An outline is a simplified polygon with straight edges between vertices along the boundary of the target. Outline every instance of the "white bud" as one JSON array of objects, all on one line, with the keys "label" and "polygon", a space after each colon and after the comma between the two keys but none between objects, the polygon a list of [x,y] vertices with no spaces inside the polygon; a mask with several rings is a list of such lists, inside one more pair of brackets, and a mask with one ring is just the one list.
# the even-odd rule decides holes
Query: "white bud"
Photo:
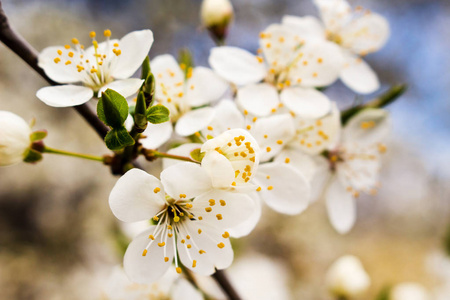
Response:
[{"label": "white bud", "polygon": [[404,283],[396,285],[391,291],[390,294],[390,300],[430,300],[431,298],[429,294],[425,288],[421,285],[416,283],[412,283],[408,282],[409,283]]},{"label": "white bud", "polygon": [[210,27],[214,26],[225,27],[229,24],[233,16],[233,8],[231,2],[228,0],[203,0],[201,7],[201,18],[202,22],[205,27]]},{"label": "white bud", "polygon": [[329,290],[334,296],[350,298],[361,294],[369,288],[371,282],[370,278],[364,269],[359,259],[354,256],[348,255],[340,258],[331,265],[326,275],[326,284]]},{"label": "white bud", "polygon": [[31,143],[30,139],[31,129],[29,125],[20,117],[8,111],[0,111],[0,166],[10,165],[21,162],[23,160],[25,152]]}]

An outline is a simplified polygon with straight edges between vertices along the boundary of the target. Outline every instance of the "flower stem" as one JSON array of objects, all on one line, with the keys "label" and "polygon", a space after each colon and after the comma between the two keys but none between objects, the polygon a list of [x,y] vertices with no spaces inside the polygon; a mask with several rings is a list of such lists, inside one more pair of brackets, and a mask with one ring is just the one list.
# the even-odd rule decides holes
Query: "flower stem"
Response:
[{"label": "flower stem", "polygon": [[225,271],[221,270],[216,270],[216,271],[212,276],[211,274],[212,277],[221,288],[222,290],[227,296],[229,300],[238,300],[242,299],[240,297],[228,279],[225,273]]},{"label": "flower stem", "polygon": [[143,153],[147,160],[153,160],[158,157],[167,158],[185,161],[199,164],[201,163],[197,161],[190,158],[190,157],[175,155],[150,149],[143,149]]},{"label": "flower stem", "polygon": [[83,154],[67,151],[56,149],[45,146],[42,151],[44,153],[50,153],[68,156],[86,159],[89,160],[104,162],[104,157],[97,156],[85,154]]}]

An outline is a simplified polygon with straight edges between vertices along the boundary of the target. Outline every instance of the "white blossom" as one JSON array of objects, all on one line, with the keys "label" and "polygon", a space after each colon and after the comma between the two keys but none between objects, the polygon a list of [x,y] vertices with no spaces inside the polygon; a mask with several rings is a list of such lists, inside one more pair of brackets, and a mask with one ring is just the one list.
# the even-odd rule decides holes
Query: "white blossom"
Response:
[{"label": "white blossom", "polygon": [[[105,29],[104,34],[106,41],[101,43],[97,43],[95,31],[90,33],[93,45],[85,50],[77,38],[72,39],[72,45],[46,47],[40,54],[38,64],[45,72],[48,77],[61,85],[41,88],[35,96],[48,105],[56,107],[64,107],[80,105],[88,101],[94,96],[101,96],[101,92],[109,88],[114,90],[126,97],[136,93],[142,84],[143,80],[136,78],[130,78],[141,65],[147,55],[153,43],[153,33],[149,30],[134,31],[126,35],[120,40],[110,39],[111,31]],[[82,85],[74,85],[79,82]]]},{"label": "white blossom", "polygon": [[203,25],[207,27],[218,26],[226,26],[230,22],[233,17],[233,8],[231,2],[228,0],[203,0],[201,5],[201,9],[200,14]]},{"label": "white blossom", "polygon": [[11,112],[5,111],[0,111],[0,166],[5,166],[15,164],[21,162],[24,158],[24,154],[31,144],[30,136],[32,132],[30,126],[22,118]]},{"label": "white blossom", "polygon": [[428,291],[421,285],[417,283],[410,282],[406,282],[397,285],[393,287],[390,293],[389,300],[431,300],[431,297]]}]

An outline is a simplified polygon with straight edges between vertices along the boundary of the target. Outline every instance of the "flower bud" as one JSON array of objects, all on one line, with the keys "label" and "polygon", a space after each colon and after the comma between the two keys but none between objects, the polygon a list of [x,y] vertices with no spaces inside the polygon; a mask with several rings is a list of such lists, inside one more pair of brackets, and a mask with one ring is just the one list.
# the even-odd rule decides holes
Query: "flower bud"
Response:
[{"label": "flower bud", "polygon": [[391,290],[389,300],[430,300],[431,298],[429,294],[423,286],[419,284],[415,283],[403,283],[397,285]]},{"label": "flower bud", "polygon": [[225,38],[227,33],[228,26],[233,18],[233,8],[231,2],[228,0],[203,0],[201,7],[201,20],[203,24],[210,32],[213,38],[217,40],[222,42]]},{"label": "flower bud", "polygon": [[30,146],[31,142],[30,138],[31,132],[30,126],[20,117],[8,111],[0,111],[0,166],[5,166],[15,164],[20,162],[24,159],[24,155]]},{"label": "flower bud", "polygon": [[365,271],[359,259],[354,256],[348,255],[340,258],[332,264],[326,275],[326,284],[330,292],[336,297],[349,298],[359,295],[368,289],[371,281],[368,275]]}]

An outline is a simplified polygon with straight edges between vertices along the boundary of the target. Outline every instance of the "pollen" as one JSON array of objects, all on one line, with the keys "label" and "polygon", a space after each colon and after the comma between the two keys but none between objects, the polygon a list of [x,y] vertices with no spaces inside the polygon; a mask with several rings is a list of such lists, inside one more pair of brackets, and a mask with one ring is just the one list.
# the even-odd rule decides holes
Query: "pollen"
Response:
[{"label": "pollen", "polygon": [[219,201],[221,206],[226,206],[226,201],[225,200],[221,200]]},{"label": "pollen", "polygon": [[306,61],[303,61],[303,65],[306,66],[308,65],[308,61],[304,60]]},{"label": "pollen", "polygon": [[195,268],[196,266],[197,261],[195,260],[193,260],[192,267]]},{"label": "pollen", "polygon": [[170,238],[174,236],[173,235],[172,233],[168,233],[168,237]]},{"label": "pollen", "polygon": [[198,229],[198,234],[201,234],[202,232],[202,230],[200,229]]},{"label": "pollen", "polygon": [[259,63],[263,63],[263,61],[264,61],[262,57],[258,56],[256,57]]},{"label": "pollen", "polygon": [[209,205],[212,206],[216,205],[215,204],[215,200],[214,199],[210,199],[209,201]]},{"label": "pollen", "polygon": [[180,274],[182,273],[182,269],[179,267],[177,267],[176,270],[177,273]]},{"label": "pollen", "polygon": [[236,186],[236,182],[232,182],[231,186],[232,184],[232,186]]},{"label": "pollen", "polygon": [[272,190],[273,188],[273,186],[269,186],[268,185],[267,190]]},{"label": "pollen", "polygon": [[192,248],[191,244],[187,244],[189,245],[185,246],[189,249]]},{"label": "pollen", "polygon": [[186,239],[190,239],[191,238],[190,235],[186,235]]},{"label": "pollen", "polygon": [[319,64],[323,62],[323,59],[322,58],[318,58],[317,61]]},{"label": "pollen", "polygon": [[285,163],[290,163],[290,158],[286,158],[285,161]]},{"label": "pollen", "polygon": [[165,257],[164,260],[166,262],[168,262],[169,261],[169,257]]},{"label": "pollen", "polygon": [[202,254],[206,253],[204,250],[199,250],[199,254]]},{"label": "pollen", "polygon": [[62,55],[62,51],[61,50],[57,50],[58,55]]},{"label": "pollen", "polygon": [[225,244],[221,242],[222,243],[217,244],[218,248],[223,249],[225,246]]},{"label": "pollen", "polygon": [[222,233],[222,237],[224,238],[228,238],[230,236],[228,232],[226,230],[223,235]]},{"label": "pollen", "polygon": [[66,49],[70,49],[70,45],[65,45],[64,48]]},{"label": "pollen", "polygon": [[211,213],[212,209],[211,207],[207,207],[206,206],[205,211],[209,213],[210,211]]},{"label": "pollen", "polygon": [[153,235],[149,235],[149,239],[154,240],[155,239]]},{"label": "pollen", "polygon": [[212,129],[213,131],[213,127],[212,126],[208,126],[207,129],[211,131]]},{"label": "pollen", "polygon": [[56,64],[60,62],[62,60],[58,57],[57,56],[54,60],[54,61]]},{"label": "pollen", "polygon": [[269,148],[268,146],[266,149],[267,152],[270,152],[271,150],[270,146]]},{"label": "pollen", "polygon": [[217,214],[216,217],[218,220],[222,220],[223,218],[221,214]]},{"label": "pollen", "polygon": [[286,40],[285,39],[284,37],[280,37],[279,40],[280,43],[282,43]]},{"label": "pollen", "polygon": [[315,77],[319,76],[318,75],[315,71],[312,76]]},{"label": "pollen", "polygon": [[148,251],[147,249],[144,249],[142,255],[142,256],[146,256],[146,255]]},{"label": "pollen", "polygon": [[271,48],[271,43],[267,43],[266,46],[266,48]]},{"label": "pollen", "polygon": [[160,247],[164,247],[165,246],[165,242],[161,242],[163,243],[158,243],[159,248]]},{"label": "pollen", "polygon": [[199,215],[198,220],[203,220],[203,218],[204,217],[200,216]]},{"label": "pollen", "polygon": [[246,110],[245,109],[243,113],[245,114],[243,115],[248,115],[248,111]]},{"label": "pollen", "polygon": [[265,133],[264,138],[267,139],[268,137],[267,133],[266,135]]},{"label": "pollen", "polygon": [[274,113],[278,110],[276,108],[272,108],[271,111],[273,113]]},{"label": "pollen", "polygon": [[119,47],[119,44],[118,43],[114,43],[113,46],[115,47]]},{"label": "pollen", "polygon": [[106,37],[110,37],[111,35],[111,30],[107,29],[105,31],[104,29],[103,35]]},{"label": "pollen", "polygon": [[155,215],[152,219],[155,221],[158,221],[160,219],[156,216]]},{"label": "pollen", "polygon": [[261,192],[261,189],[263,188],[259,187],[255,190],[259,192],[260,190]]},{"label": "pollen", "polygon": [[154,190],[154,193],[157,193],[161,191],[162,190],[158,187],[157,186]]},{"label": "pollen", "polygon": [[361,128],[364,129],[369,129],[374,127],[375,126],[375,122],[373,121],[369,121],[365,122],[362,122],[361,124]]},{"label": "pollen", "polygon": [[72,38],[71,42],[76,45],[80,43],[79,42],[77,38]]},{"label": "pollen", "polygon": [[95,31],[91,31],[89,34],[90,38],[95,38],[96,36],[96,32]]},{"label": "pollen", "polygon": [[282,140],[278,140],[277,143],[278,144],[280,145],[284,143],[283,142]]},{"label": "pollen", "polygon": [[179,197],[182,198],[186,198],[186,195],[184,194],[180,194]]}]

